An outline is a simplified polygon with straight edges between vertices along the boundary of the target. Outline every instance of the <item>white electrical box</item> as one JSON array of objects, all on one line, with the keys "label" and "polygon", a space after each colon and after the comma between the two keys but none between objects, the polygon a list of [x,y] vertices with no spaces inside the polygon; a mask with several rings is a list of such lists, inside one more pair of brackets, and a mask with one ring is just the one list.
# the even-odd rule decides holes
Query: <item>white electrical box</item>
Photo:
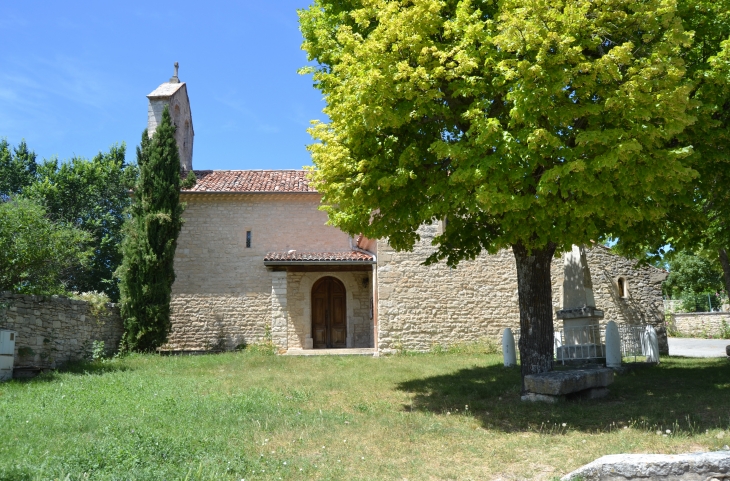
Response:
[{"label": "white electrical box", "polygon": [[17,333],[15,331],[7,330],[0,330],[0,355],[14,355],[15,343],[15,338],[17,337]]},{"label": "white electrical box", "polygon": [[17,335],[16,331],[4,330],[0,330],[0,381],[5,381],[11,379],[13,374],[14,357],[15,343]]}]

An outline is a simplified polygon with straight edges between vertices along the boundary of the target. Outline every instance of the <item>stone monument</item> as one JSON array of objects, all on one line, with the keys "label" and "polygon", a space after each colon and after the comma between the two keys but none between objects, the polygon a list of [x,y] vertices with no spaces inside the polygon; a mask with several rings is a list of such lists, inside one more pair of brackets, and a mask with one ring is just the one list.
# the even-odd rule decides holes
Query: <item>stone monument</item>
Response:
[{"label": "stone monument", "polygon": [[590,272],[587,262],[585,246],[579,246],[573,245],[571,251],[564,254],[563,307],[556,313],[556,317],[563,321],[564,342],[556,350],[556,357],[559,362],[571,359],[600,359],[605,358],[605,348],[600,341],[600,329],[599,322],[604,316],[603,310],[596,309]]}]

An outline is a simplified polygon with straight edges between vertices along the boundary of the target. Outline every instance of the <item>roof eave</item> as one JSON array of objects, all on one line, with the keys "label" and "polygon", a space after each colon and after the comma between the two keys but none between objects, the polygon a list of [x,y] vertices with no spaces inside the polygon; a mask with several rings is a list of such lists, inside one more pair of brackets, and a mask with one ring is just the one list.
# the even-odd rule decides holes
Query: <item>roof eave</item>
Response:
[{"label": "roof eave", "polygon": [[376,261],[372,260],[364,261],[365,260],[352,261],[268,261],[264,260],[264,266],[292,266],[309,265],[332,266],[341,266],[364,265],[374,265]]},{"label": "roof eave", "polygon": [[179,194],[195,194],[199,195],[206,194],[218,194],[222,195],[243,194],[320,194],[316,191],[193,191],[181,190]]}]

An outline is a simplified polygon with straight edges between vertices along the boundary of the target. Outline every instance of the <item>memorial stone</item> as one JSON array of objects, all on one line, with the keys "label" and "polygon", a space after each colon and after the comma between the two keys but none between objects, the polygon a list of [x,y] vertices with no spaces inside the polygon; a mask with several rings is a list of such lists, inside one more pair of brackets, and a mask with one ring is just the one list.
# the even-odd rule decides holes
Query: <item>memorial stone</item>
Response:
[{"label": "memorial stone", "polygon": [[603,318],[604,314],[602,310],[596,309],[590,272],[588,266],[585,247],[573,245],[571,251],[564,253],[563,308],[556,313],[557,318],[563,320],[563,345],[557,348],[557,360],[561,361],[573,359],[605,358],[605,346],[601,344],[599,321]]}]

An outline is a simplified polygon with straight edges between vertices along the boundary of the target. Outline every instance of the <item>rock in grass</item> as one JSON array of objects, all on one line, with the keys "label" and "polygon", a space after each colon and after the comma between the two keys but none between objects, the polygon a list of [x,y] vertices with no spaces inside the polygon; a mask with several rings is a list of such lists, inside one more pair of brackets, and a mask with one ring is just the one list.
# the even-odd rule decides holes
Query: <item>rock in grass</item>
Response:
[{"label": "rock in grass", "polygon": [[582,480],[586,481],[651,480],[659,479],[668,481],[683,480],[725,480],[730,479],[730,451],[724,451],[670,455],[648,454],[624,454],[604,456],[564,476],[560,481],[567,481]]}]

